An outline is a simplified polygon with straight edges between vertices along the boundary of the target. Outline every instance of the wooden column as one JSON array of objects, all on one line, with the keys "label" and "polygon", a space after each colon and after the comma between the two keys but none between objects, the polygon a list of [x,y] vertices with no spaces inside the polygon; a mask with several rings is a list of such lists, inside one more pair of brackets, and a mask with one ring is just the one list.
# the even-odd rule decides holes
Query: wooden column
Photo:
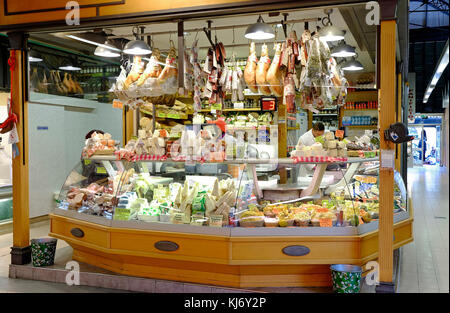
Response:
[{"label": "wooden column", "polygon": [[26,45],[27,37],[22,33],[8,33],[11,48],[10,53],[11,57],[15,56],[15,64],[14,69],[11,73],[12,79],[12,111],[18,116],[18,121],[16,125],[19,139],[18,145],[19,155],[12,159],[13,207],[13,245],[11,252],[11,263],[20,265],[30,263],[31,259],[29,224],[29,188],[28,165],[28,116],[27,103],[25,98],[26,78],[27,60]]},{"label": "wooden column", "polygon": [[[398,72],[397,77],[397,97],[396,116],[396,122],[402,122],[402,74]],[[401,169],[402,150],[403,144],[398,144],[400,145],[396,145],[395,149],[396,149],[395,169],[400,173],[402,172]]]},{"label": "wooden column", "polygon": [[[123,133],[123,145],[124,147],[129,140],[130,140],[134,133],[134,122],[135,124],[134,118],[134,114],[133,110],[130,110],[127,106],[123,106],[123,125],[122,129]],[[138,125],[136,125],[136,130],[138,127]]]},{"label": "wooden column", "polygon": [[[380,26],[380,36],[379,57],[378,61],[380,66],[379,109],[380,147],[381,153],[395,150],[395,145],[391,142],[384,140],[384,130],[388,129],[390,125],[396,121],[396,50],[396,20],[383,20]],[[394,168],[382,167],[380,156],[379,187],[379,251],[380,289],[388,292],[394,289],[392,284],[393,274],[393,211],[394,189]]]},{"label": "wooden column", "polygon": [[[287,108],[285,104],[283,104],[283,98],[279,99],[278,110],[278,158],[285,158],[287,155],[287,119],[288,115],[287,112]],[[287,172],[286,168],[281,168],[279,171],[280,179],[280,183],[283,184],[287,183]]]}]

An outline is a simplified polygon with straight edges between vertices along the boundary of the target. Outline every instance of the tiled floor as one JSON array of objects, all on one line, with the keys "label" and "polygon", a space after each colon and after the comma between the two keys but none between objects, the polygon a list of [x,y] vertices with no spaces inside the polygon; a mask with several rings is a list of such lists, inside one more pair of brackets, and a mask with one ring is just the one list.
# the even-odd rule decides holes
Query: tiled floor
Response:
[{"label": "tiled floor", "polygon": [[[408,176],[408,185],[412,195],[414,207],[414,242],[404,246],[401,250],[401,262],[398,292],[404,293],[413,292],[449,292],[449,195],[448,169],[436,167],[419,168],[409,169]],[[12,241],[12,234],[0,235],[0,292],[87,292],[120,292],[115,290],[83,286],[76,287],[63,284],[19,279],[8,279],[8,272],[10,257],[10,248]],[[280,292],[329,292],[329,290],[310,288],[254,288],[259,291]],[[30,238],[36,238],[46,237],[49,229],[48,221],[32,224]],[[59,240],[56,261],[67,257],[67,253],[70,249],[65,242]],[[183,292],[189,292],[189,288],[189,284],[183,288]]]},{"label": "tiled floor", "polygon": [[449,180],[448,169],[432,166],[426,166],[421,168],[408,169],[408,188],[412,194],[414,210],[414,242],[407,245],[402,248],[400,275],[400,282],[397,291],[405,293],[410,292],[433,293],[438,292],[449,293]]}]

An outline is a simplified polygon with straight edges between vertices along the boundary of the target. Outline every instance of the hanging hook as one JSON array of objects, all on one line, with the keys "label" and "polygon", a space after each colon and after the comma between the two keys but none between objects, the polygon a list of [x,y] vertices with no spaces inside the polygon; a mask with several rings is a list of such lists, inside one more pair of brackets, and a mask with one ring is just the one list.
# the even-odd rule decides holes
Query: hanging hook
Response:
[{"label": "hanging hook", "polygon": [[215,28],[215,45],[217,45],[217,28]]}]

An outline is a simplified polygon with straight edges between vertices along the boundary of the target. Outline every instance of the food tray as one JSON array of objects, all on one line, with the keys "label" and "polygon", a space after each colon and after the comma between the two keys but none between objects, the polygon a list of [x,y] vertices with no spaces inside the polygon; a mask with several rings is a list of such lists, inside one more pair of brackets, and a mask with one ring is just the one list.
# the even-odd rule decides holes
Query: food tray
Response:
[{"label": "food tray", "polygon": [[244,218],[240,220],[239,219],[239,223],[240,227],[263,227],[264,225],[264,219],[265,218],[256,216],[254,217]]},{"label": "food tray", "polygon": [[115,151],[114,149],[105,149],[103,150],[96,150],[94,153],[94,155],[113,155]]}]

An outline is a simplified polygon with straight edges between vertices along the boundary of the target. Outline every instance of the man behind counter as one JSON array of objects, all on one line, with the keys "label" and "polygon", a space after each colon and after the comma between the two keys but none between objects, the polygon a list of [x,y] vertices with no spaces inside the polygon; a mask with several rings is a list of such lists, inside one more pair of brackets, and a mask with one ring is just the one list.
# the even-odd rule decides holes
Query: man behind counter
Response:
[{"label": "man behind counter", "polygon": [[325,130],[324,124],[320,122],[316,122],[311,129],[300,137],[298,141],[297,146],[303,145],[306,146],[311,146],[316,142],[315,138],[318,137],[322,136],[324,134]]},{"label": "man behind counter", "polygon": [[[324,135],[325,131],[325,129],[324,124],[320,122],[316,122],[315,124],[314,122],[312,129],[311,129],[301,136],[298,141],[297,146],[311,146],[316,143],[316,142],[315,138]],[[311,175],[315,166],[314,164],[306,164],[301,167],[300,174],[302,176],[307,175]]]}]

